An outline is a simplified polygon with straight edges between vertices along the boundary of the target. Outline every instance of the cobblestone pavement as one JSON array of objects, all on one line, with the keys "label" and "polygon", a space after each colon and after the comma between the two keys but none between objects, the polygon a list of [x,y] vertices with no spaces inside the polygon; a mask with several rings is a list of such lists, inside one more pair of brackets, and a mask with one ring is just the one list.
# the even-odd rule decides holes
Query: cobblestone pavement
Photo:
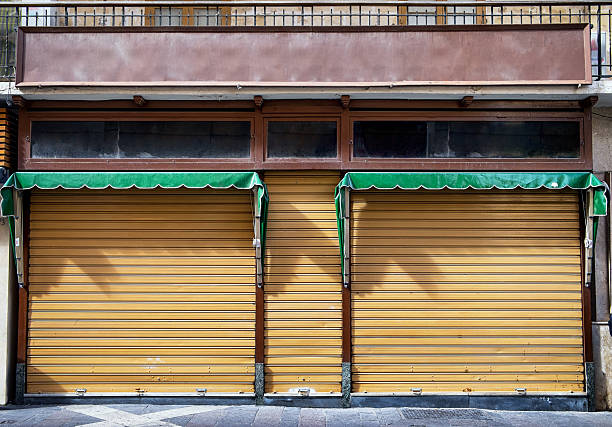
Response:
[{"label": "cobblestone pavement", "polygon": [[518,412],[469,409],[364,408],[338,409],[301,408],[272,406],[218,406],[124,404],[120,405],[84,405],[4,407],[0,409],[0,424],[15,426],[77,426],[100,427],[129,426],[218,426],[222,427],[245,426],[283,427],[296,426],[327,426],[332,427],[353,426],[518,426],[574,427],[579,426],[612,426],[612,413],[542,412]]}]

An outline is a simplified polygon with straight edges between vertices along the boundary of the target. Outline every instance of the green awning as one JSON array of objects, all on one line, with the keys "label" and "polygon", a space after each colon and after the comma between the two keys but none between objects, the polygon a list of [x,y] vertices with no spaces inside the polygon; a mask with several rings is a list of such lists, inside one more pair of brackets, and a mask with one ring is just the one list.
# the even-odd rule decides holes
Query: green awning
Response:
[{"label": "green awning", "polygon": [[146,189],[176,189],[180,188],[197,189],[211,188],[216,189],[225,189],[232,188],[246,190],[257,188],[257,195],[256,212],[261,218],[262,248],[265,236],[268,201],[267,188],[256,172],[17,172],[10,176],[0,191],[1,199],[2,216],[14,216],[13,189],[21,190],[40,189],[55,189],[59,188],[68,189]]},{"label": "green awning", "polygon": [[607,206],[606,187],[594,174],[586,172],[536,172],[532,173],[496,172],[347,172],[336,188],[335,193],[336,214],[341,253],[344,246],[344,193],[341,189],[362,190],[374,189],[387,190],[399,189],[408,190],[416,190],[420,189],[435,190],[449,189],[456,190],[474,189],[478,190],[497,189],[503,190],[520,189],[549,189],[553,190],[568,189],[582,190],[594,188],[594,216],[605,216],[607,212]]}]

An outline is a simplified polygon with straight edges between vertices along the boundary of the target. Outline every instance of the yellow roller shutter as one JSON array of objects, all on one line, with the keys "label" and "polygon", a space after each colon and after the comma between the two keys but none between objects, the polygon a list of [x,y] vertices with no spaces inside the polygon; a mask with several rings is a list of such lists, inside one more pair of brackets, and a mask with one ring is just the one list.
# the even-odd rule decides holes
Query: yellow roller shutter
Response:
[{"label": "yellow roller shutter", "polygon": [[547,191],[388,191],[366,192],[353,191],[351,195],[353,386],[355,392],[409,392],[415,388],[428,392],[513,392],[518,388],[539,392],[583,391],[583,355],[581,309],[581,278],[578,199],[577,192]]},{"label": "yellow roller shutter", "polygon": [[250,192],[237,190],[71,191],[33,191],[31,198],[29,282],[29,322],[27,356],[27,393],[64,393],[86,388],[88,392],[196,392],[196,388],[204,388],[211,392],[252,392],[254,379],[255,296],[252,204]]},{"label": "yellow roller shutter", "polygon": [[302,388],[310,388],[314,392],[339,392],[341,379],[341,281],[339,252],[333,194],[340,175],[336,172],[266,172],[265,179],[270,196],[264,282],[265,300],[265,392],[285,392]]}]

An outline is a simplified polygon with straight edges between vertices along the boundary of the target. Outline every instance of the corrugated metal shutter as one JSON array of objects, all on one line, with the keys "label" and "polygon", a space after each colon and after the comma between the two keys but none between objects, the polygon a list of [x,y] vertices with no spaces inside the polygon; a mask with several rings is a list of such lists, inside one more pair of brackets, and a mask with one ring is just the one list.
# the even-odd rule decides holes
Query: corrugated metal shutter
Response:
[{"label": "corrugated metal shutter", "polygon": [[266,172],[265,179],[270,196],[264,282],[265,300],[265,370],[266,392],[285,392],[299,388],[310,388],[317,392],[339,392],[341,380],[341,283],[340,262],[333,193],[339,178],[338,172]]},{"label": "corrugated metal shutter", "polygon": [[31,200],[29,280],[30,284],[27,389],[29,393],[74,392],[78,387],[93,392],[195,392],[195,388],[205,388],[210,392],[252,392],[254,379],[255,292],[252,208],[250,192],[233,190],[71,191],[34,191]]},{"label": "corrugated metal shutter", "polygon": [[578,197],[576,192],[544,191],[441,191],[355,192],[351,196],[353,356],[353,391],[358,392],[410,392],[412,388],[420,388],[424,392],[513,391],[517,388],[544,392],[583,391],[583,357],[581,307],[581,279]]},{"label": "corrugated metal shutter", "polygon": [[16,125],[16,117],[11,111],[5,108],[0,108],[0,166],[9,169],[14,169],[14,165],[16,158],[16,149],[14,141],[17,134]]}]

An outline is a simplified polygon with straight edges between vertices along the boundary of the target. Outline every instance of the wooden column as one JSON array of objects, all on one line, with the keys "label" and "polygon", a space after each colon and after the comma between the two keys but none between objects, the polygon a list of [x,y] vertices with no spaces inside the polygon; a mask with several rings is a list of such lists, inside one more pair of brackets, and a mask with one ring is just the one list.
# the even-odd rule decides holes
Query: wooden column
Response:
[{"label": "wooden column", "polygon": [[258,205],[258,187],[253,188],[254,224],[254,239],[253,244],[255,249],[256,267],[256,292],[255,347],[255,392],[257,404],[263,404],[264,389],[265,385],[264,380],[264,347],[265,343],[264,334],[264,302],[263,279],[263,262],[261,224],[261,211]]},{"label": "wooden column", "polygon": [[17,261],[17,269],[19,289],[18,298],[17,340],[16,375],[16,382],[15,403],[22,404],[26,390],[26,368],[27,346],[28,308],[27,271],[29,250],[29,197],[21,192],[14,190],[15,212],[15,253]]},{"label": "wooden column", "polygon": [[342,250],[343,256],[343,267],[342,308],[342,403],[344,407],[350,407],[350,396],[352,389],[352,383],[351,379],[352,369],[351,365],[352,359],[352,331],[351,308],[351,292],[350,285],[351,281],[350,270],[350,203],[350,188],[344,188],[339,191],[344,191],[343,220],[344,218],[344,242]]},{"label": "wooden column", "polygon": [[592,293],[593,271],[592,272],[593,262],[594,239],[593,230],[593,203],[594,191],[591,189],[586,191],[586,199],[583,208],[585,215],[584,221],[585,229],[583,234],[584,238],[582,244],[583,266],[583,323],[584,345],[584,354],[585,362],[593,362],[592,335],[592,317],[591,303]]}]

